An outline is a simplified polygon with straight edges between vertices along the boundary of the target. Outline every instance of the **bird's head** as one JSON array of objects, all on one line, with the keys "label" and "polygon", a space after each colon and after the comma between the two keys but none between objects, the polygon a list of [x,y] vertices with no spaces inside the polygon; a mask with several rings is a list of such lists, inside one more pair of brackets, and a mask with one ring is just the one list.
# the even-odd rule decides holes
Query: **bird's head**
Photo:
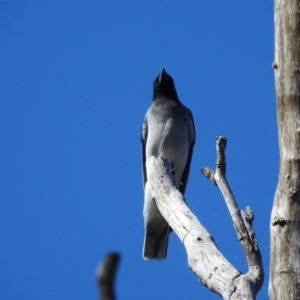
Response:
[{"label": "bird's head", "polygon": [[173,78],[166,72],[163,68],[159,74],[155,79],[153,85],[153,100],[162,97],[168,98],[175,101],[179,101],[179,100],[175,87]]}]

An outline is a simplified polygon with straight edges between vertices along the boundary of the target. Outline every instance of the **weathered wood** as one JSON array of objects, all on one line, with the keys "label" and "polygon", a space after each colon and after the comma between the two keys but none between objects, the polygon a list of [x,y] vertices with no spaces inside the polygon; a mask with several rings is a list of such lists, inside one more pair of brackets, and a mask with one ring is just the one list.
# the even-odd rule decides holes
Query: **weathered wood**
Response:
[{"label": "weathered wood", "polygon": [[249,206],[245,212],[240,212],[239,209],[225,175],[226,171],[226,167],[225,148],[228,140],[224,137],[218,137],[216,142],[217,146],[217,161],[214,179],[222,194],[232,219],[237,235],[245,254],[248,265],[248,273],[245,275],[248,276],[255,293],[256,294],[263,284],[264,274],[261,255],[252,224],[252,222],[254,215]]},{"label": "weathered wood", "polygon": [[278,183],[275,195],[271,217],[270,231],[271,239],[271,257],[269,291],[269,295],[272,300],[281,299],[300,299],[300,209],[299,205],[300,195],[300,0],[294,0],[284,1],[282,0],[275,0],[275,59],[273,65],[275,76],[277,115],[280,155],[280,170]]},{"label": "weathered wood", "polygon": [[[263,272],[260,254],[254,232],[251,224],[252,220],[249,210],[245,214],[246,226],[236,206],[234,209],[239,216],[243,226],[237,225],[240,236],[245,241],[241,242],[247,248],[246,252],[249,268],[248,274],[243,274],[232,266],[224,257],[217,247],[212,236],[207,231],[187,206],[183,197],[177,188],[175,180],[172,173],[172,164],[165,159],[161,158],[150,157],[147,161],[147,177],[150,183],[151,190],[152,194],[161,213],[178,236],[186,248],[188,259],[188,265],[197,276],[201,282],[211,290],[219,294],[225,299],[254,299],[263,281]],[[225,187],[220,188],[226,195],[230,194],[233,197],[226,179],[224,179],[225,169],[225,158],[224,149],[222,153],[218,152],[218,163],[219,169],[215,172],[209,169],[205,171],[210,180],[216,184],[222,186],[226,183]]]}]

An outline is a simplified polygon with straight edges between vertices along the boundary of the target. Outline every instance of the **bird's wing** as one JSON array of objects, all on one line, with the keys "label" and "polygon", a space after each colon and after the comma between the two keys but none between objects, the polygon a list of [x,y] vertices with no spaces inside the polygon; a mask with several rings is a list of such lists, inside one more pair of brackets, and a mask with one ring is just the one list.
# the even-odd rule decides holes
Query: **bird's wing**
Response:
[{"label": "bird's wing", "polygon": [[148,132],[148,129],[147,114],[146,117],[145,117],[142,129],[141,137],[142,147],[142,165],[143,177],[143,181],[144,187],[147,180],[146,162],[146,144]]},{"label": "bird's wing", "polygon": [[182,194],[184,194],[186,188],[188,177],[189,177],[190,165],[193,152],[193,148],[195,143],[195,137],[196,139],[195,133],[195,129],[193,117],[191,112],[190,114],[190,126],[189,131],[190,143],[190,147],[188,156],[186,164],[181,180],[180,188],[179,189]]}]

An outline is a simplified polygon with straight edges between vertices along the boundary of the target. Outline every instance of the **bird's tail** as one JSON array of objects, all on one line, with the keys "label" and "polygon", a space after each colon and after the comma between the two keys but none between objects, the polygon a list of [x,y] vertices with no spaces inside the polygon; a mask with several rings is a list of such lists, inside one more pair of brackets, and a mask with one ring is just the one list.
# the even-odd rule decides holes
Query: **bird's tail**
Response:
[{"label": "bird's tail", "polygon": [[167,253],[168,241],[170,230],[168,223],[160,234],[157,234],[153,231],[149,232],[151,231],[146,230],[145,232],[144,241],[143,254],[143,258],[147,260],[148,259],[162,260],[165,259]]}]

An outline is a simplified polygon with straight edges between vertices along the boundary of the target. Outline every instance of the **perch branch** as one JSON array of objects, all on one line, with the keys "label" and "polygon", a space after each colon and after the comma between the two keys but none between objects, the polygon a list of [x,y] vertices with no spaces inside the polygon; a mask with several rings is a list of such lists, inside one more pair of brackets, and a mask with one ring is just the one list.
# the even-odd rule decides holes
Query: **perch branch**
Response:
[{"label": "perch branch", "polygon": [[159,210],[174,231],[185,246],[188,258],[188,263],[189,267],[198,277],[203,284],[211,290],[220,295],[225,299],[231,300],[238,299],[255,299],[256,290],[254,290],[250,280],[228,262],[219,250],[216,245],[213,238],[186,205],[185,201],[182,195],[179,191],[172,172],[172,165],[167,159],[151,157],[147,159],[147,177],[150,184],[151,192]]},{"label": "perch branch", "polygon": [[249,268],[247,273],[243,274],[232,266],[225,258],[219,250],[216,245],[213,238],[198,220],[188,207],[182,195],[179,191],[172,171],[172,163],[163,158],[150,157],[147,161],[147,177],[149,182],[152,195],[156,202],[158,209],[185,246],[187,253],[189,266],[203,284],[211,290],[219,294],[225,299],[231,300],[244,299],[254,299],[262,284],[264,275],[260,253],[253,228],[252,223],[254,217],[251,209],[247,207],[245,211],[240,212],[235,201],[233,194],[228,184],[225,176],[226,168],[226,162],[225,153],[226,141],[226,137],[217,137],[217,166],[216,171],[206,168],[202,169],[202,173],[220,188],[232,217],[239,239],[245,252]]}]

